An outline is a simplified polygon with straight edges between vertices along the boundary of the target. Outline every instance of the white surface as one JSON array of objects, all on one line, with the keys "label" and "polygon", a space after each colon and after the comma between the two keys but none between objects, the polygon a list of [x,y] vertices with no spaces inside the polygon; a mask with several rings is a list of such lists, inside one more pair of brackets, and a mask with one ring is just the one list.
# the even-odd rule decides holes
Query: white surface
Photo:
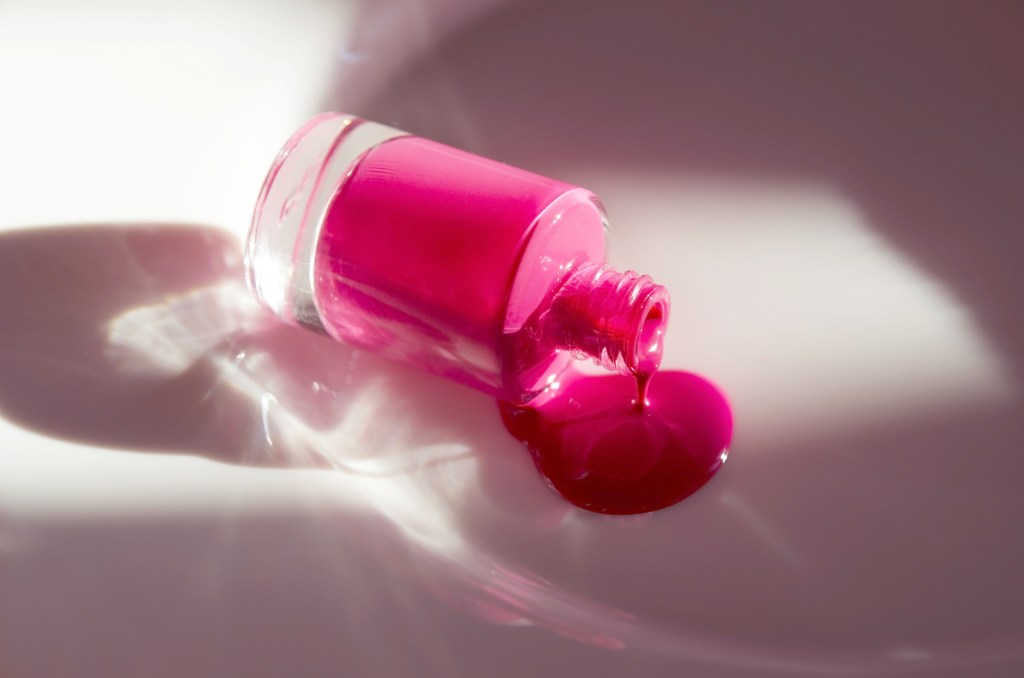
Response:
[{"label": "white surface", "polygon": [[[931,676],[1012,676],[1024,671],[1024,541],[1021,278],[1022,16],[1016,7],[860,3],[824,8],[787,3],[733,9],[718,3],[594,7],[586,3],[523,4],[489,13],[498,3],[215,3],[9,2],[0,11],[0,412],[0,672],[5,676],[660,675],[729,676],[916,673]],[[303,118],[326,107],[342,107],[594,189],[605,200],[615,228],[613,263],[648,272],[671,289],[676,304],[665,363],[704,374],[722,385],[736,406],[737,434],[729,464],[707,488],[677,507],[648,516],[608,518],[577,511],[546,489],[523,451],[504,433],[491,402],[463,389],[265,320],[240,286],[239,245],[262,176],[278,147]]]}]

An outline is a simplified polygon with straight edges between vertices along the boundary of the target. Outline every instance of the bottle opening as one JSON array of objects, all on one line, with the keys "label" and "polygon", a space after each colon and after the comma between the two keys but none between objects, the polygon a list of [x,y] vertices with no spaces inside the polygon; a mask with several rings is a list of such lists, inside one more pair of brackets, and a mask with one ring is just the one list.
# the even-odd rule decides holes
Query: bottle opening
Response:
[{"label": "bottle opening", "polygon": [[644,375],[654,373],[662,363],[663,337],[667,326],[669,310],[669,295],[665,288],[653,282],[650,277],[631,271],[620,273],[605,265],[588,265],[583,267],[570,279],[553,303],[555,321],[561,344],[579,358],[589,357],[606,369],[626,374]]},{"label": "bottle opening", "polygon": [[668,314],[667,300],[658,299],[653,301],[642,320],[640,328],[637,334],[637,343],[635,348],[636,364],[636,373],[646,375],[653,374],[660,366],[662,360],[664,344],[664,335],[667,328]]}]

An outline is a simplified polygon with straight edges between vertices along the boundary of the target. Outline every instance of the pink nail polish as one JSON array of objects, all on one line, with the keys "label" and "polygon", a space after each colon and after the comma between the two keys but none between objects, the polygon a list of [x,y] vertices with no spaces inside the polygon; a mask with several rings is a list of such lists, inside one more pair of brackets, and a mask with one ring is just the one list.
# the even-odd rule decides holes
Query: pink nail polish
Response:
[{"label": "pink nail polish", "polygon": [[[621,274],[605,264],[606,220],[599,200],[587,190],[521,170],[352,116],[327,112],[306,123],[284,147],[270,170],[257,204],[245,252],[249,283],[260,301],[283,319],[487,392],[505,403],[503,415],[510,431],[529,445],[543,473],[571,500],[591,510],[622,513],[650,510],[679,500],[679,491],[653,496],[637,480],[660,468],[651,458],[687,457],[670,468],[694,467],[692,449],[668,451],[683,446],[671,433],[676,424],[658,415],[658,404],[649,402],[647,388],[661,361],[669,310],[669,293],[648,277],[629,271]],[[613,501],[604,482],[596,505],[552,477],[565,465],[543,463],[565,452],[557,432],[573,421],[572,456],[588,446],[578,424],[594,417],[621,423],[612,431],[583,423],[582,428],[618,448],[632,439],[648,451],[643,456],[624,451],[623,458],[609,461],[607,449],[593,474],[613,474]],[[608,397],[607,383],[565,377],[574,357],[591,359],[636,386],[622,397]],[[699,487],[724,460],[720,430],[698,455]],[[708,394],[672,377],[663,382],[675,416],[691,390],[704,402]],[[573,382],[577,406],[548,405],[564,380]],[[576,463],[574,482],[593,472]],[[718,410],[729,412],[719,394]],[[636,437],[638,430],[659,433]]]},{"label": "pink nail polish", "polygon": [[455,380],[511,402],[528,403],[564,371],[574,356],[591,358],[611,371],[650,375],[660,364],[669,304],[668,292],[645,275],[616,272],[605,264],[605,217],[599,201],[588,191],[347,115],[325,114],[307,123],[285,146],[267,178],[254,217],[246,254],[250,283],[261,301],[284,319]]}]

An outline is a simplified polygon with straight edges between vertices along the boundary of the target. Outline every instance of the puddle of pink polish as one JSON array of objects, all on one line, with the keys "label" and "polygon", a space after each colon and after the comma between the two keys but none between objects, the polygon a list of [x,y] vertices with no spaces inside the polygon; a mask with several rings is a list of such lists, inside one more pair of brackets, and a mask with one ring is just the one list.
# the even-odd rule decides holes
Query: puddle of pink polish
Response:
[{"label": "puddle of pink polish", "polygon": [[541,473],[558,492],[577,506],[600,513],[625,514],[649,512],[677,503],[703,486],[724,463],[733,432],[733,419],[728,403],[720,391],[707,380],[688,372],[662,371],[647,380],[647,403],[639,408],[633,394],[646,385],[627,375],[591,376],[573,374],[559,387],[558,394],[537,407],[523,407],[501,402],[500,407],[503,420],[510,433],[528,446]]}]

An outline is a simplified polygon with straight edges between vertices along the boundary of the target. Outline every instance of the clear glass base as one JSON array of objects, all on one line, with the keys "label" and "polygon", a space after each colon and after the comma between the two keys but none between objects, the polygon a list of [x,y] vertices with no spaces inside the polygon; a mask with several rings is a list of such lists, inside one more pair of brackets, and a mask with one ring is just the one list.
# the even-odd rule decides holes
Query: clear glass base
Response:
[{"label": "clear glass base", "polygon": [[267,175],[255,208],[246,245],[245,262],[249,286],[260,301],[274,313],[289,322],[322,332],[325,328],[313,299],[313,265],[316,245],[324,215],[333,196],[354,162],[365,152],[383,142],[407,134],[399,130],[340,113],[325,113],[314,118],[301,127],[283,147]]}]

